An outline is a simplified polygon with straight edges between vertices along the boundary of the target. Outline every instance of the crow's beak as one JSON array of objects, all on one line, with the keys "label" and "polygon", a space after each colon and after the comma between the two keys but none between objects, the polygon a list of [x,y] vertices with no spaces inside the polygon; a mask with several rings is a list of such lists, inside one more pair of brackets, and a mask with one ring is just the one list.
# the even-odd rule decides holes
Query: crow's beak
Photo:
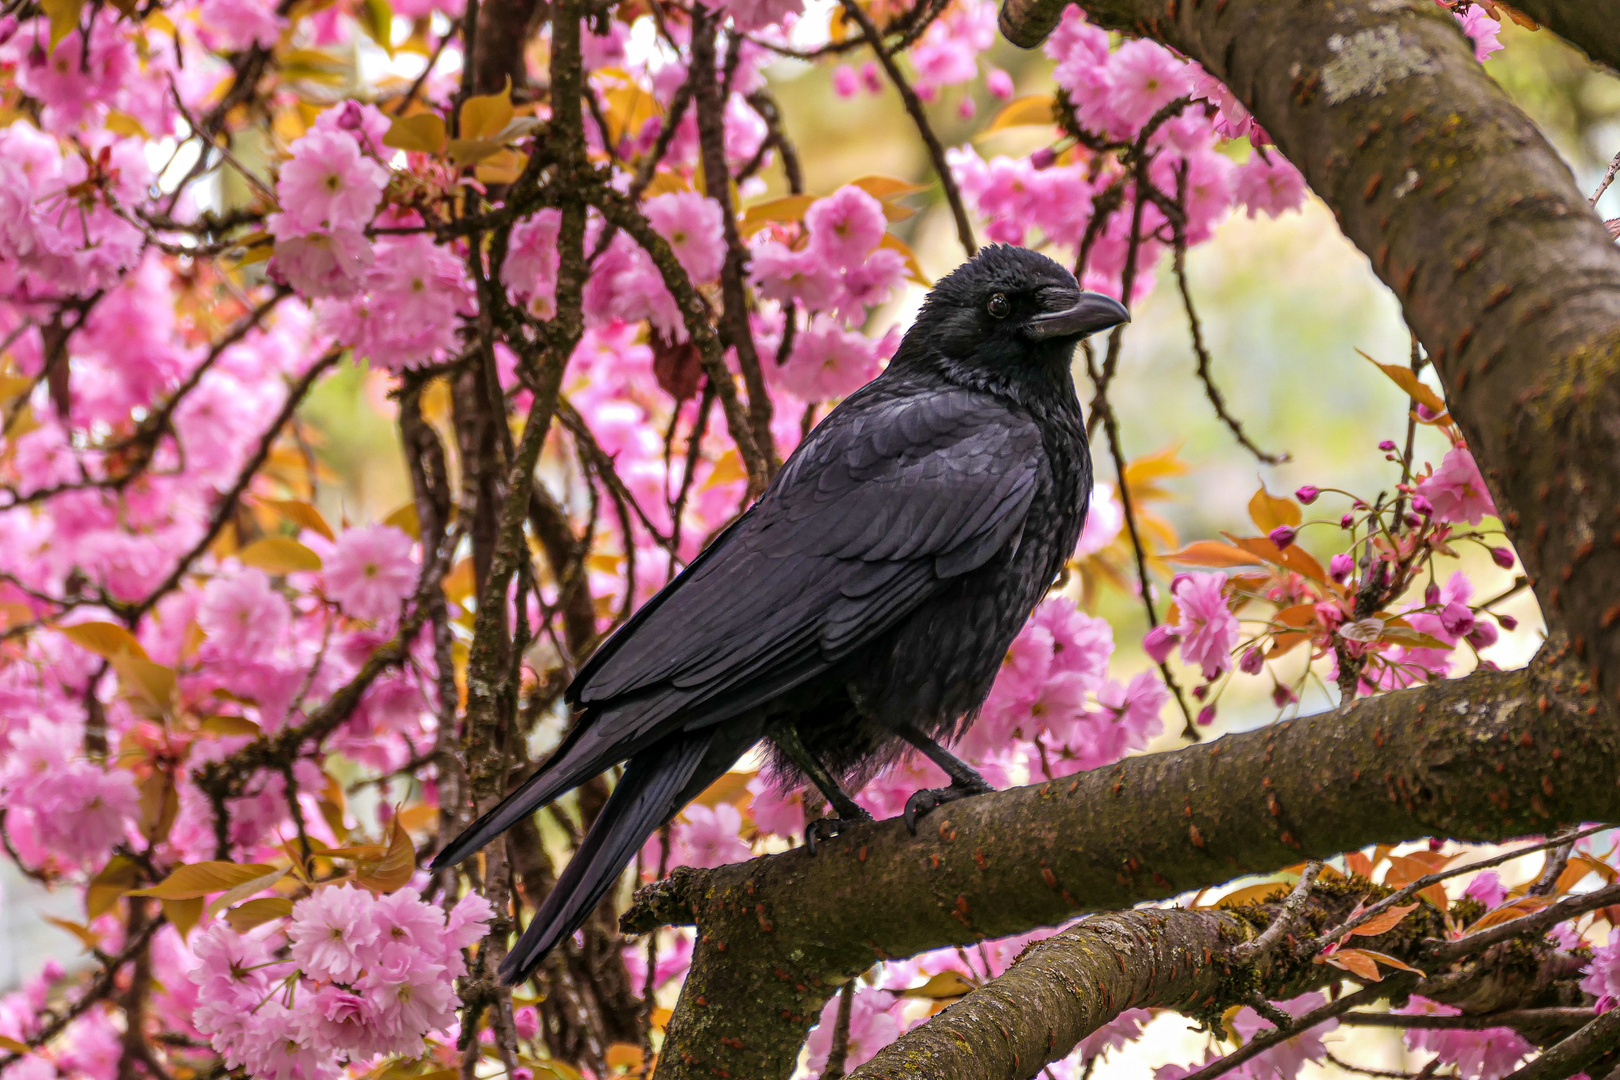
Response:
[{"label": "crow's beak", "polygon": [[1037,316],[1029,320],[1025,330],[1026,335],[1034,341],[1043,341],[1058,338],[1080,338],[1130,321],[1130,312],[1118,301],[1100,293],[1080,292],[1078,301],[1070,308]]}]

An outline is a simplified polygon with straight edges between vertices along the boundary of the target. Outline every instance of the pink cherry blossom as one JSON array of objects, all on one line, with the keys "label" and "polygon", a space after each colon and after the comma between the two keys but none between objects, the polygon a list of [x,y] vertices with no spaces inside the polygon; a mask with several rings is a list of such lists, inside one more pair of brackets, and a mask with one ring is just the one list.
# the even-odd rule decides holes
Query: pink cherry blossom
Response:
[{"label": "pink cherry blossom", "polygon": [[1261,211],[1274,219],[1286,212],[1299,209],[1303,204],[1306,192],[1306,181],[1296,168],[1273,150],[1264,156],[1258,152],[1251,154],[1249,160],[1235,169],[1233,176],[1233,193],[1236,201],[1247,207],[1248,217],[1253,218]]},{"label": "pink cherry blossom", "polygon": [[1137,39],[1126,42],[1115,51],[1110,61],[1111,87],[1111,106],[1116,115],[1133,130],[1139,129],[1162,107],[1191,91],[1191,78],[1187,64],[1156,43]]},{"label": "pink cherry blossom", "polygon": [[288,285],[308,299],[352,296],[362,288],[367,270],[375,263],[375,251],[358,229],[340,228],[322,231],[297,232],[285,214],[277,213],[267,219],[268,232],[277,239],[267,271],[273,279]]},{"label": "pink cherry blossom", "polygon": [[[851,1005],[845,1066],[852,1070],[869,1060],[882,1048],[899,1036],[902,1027],[896,1013],[904,1000],[889,992],[872,988],[860,988],[854,993]],[[819,1074],[825,1067],[831,1047],[833,1029],[839,1004],[839,996],[835,994],[823,1009],[818,1025],[810,1033],[806,1044],[811,1072]]]},{"label": "pink cherry blossom", "polygon": [[[1457,1075],[1464,1080],[1499,1080],[1510,1073],[1518,1063],[1536,1049],[1513,1029],[1499,1027],[1480,1030],[1407,1029],[1403,1036],[1408,1048],[1433,1053],[1443,1066],[1455,1065]],[[1413,995],[1406,1006],[1391,1011],[1401,1015],[1458,1015],[1462,1010]]]},{"label": "pink cherry blossom", "polygon": [[1493,54],[1505,48],[1498,39],[1500,23],[1489,16],[1484,6],[1474,3],[1455,15],[1463,30],[1473,45],[1476,61],[1483,63]]},{"label": "pink cherry blossom", "polygon": [[502,280],[518,302],[527,306],[537,318],[548,319],[555,315],[555,297],[556,279],[560,263],[557,245],[562,213],[555,209],[543,209],[514,227],[506,259],[502,267]]},{"label": "pink cherry blossom", "polygon": [[217,577],[204,589],[197,616],[199,626],[207,634],[211,645],[226,654],[246,657],[272,650],[280,641],[291,618],[291,611],[286,599],[272,588],[268,576],[261,570],[249,567],[232,574]]},{"label": "pink cherry blossom", "polygon": [[749,804],[749,816],[763,832],[789,838],[801,835],[805,826],[803,795],[800,789],[781,793],[765,776],[758,776],[749,782],[748,789],[752,797]]},{"label": "pink cherry blossom", "polygon": [[1200,667],[1206,682],[1232,667],[1232,651],[1239,638],[1239,623],[1229,608],[1223,593],[1226,576],[1220,573],[1191,573],[1179,575],[1171,589],[1180,611],[1180,619],[1173,629],[1181,639],[1180,654],[1183,661]]},{"label": "pink cherry blossom", "polygon": [[1439,468],[1418,485],[1418,491],[1433,504],[1435,520],[1445,522],[1464,522],[1477,525],[1485,517],[1497,514],[1495,505],[1470,452],[1464,447],[1458,446],[1447,452]]},{"label": "pink cherry blossom", "polygon": [[376,524],[349,529],[339,535],[332,552],[325,560],[323,578],[327,595],[338,602],[349,615],[373,621],[385,620],[398,615],[400,603],[415,589],[418,569],[412,557],[413,542],[400,530],[391,526]]},{"label": "pink cherry blossom", "polygon": [[647,200],[642,209],[655,230],[668,241],[677,258],[696,284],[717,280],[726,255],[721,208],[714,201],[694,192],[670,192]]},{"label": "pink cherry blossom", "polygon": [[813,401],[841,398],[859,388],[879,373],[885,342],[874,342],[857,331],[845,330],[830,318],[818,314],[799,334],[788,362],[775,370],[776,378],[784,388],[802,400]]},{"label": "pink cherry blossom", "polygon": [[750,847],[740,839],[741,815],[736,806],[722,802],[712,808],[698,804],[689,805],[672,829],[671,865],[681,864],[698,867],[711,867],[747,860],[752,854]]},{"label": "pink cherry blossom", "polygon": [[1075,553],[1077,559],[1098,553],[1109,546],[1120,533],[1123,527],[1123,507],[1115,496],[1113,485],[1099,480],[1095,485],[1088,505],[1086,518]]},{"label": "pink cherry blossom", "polygon": [[364,156],[354,138],[344,133],[314,129],[291,143],[292,158],[282,166],[277,188],[286,235],[304,235],[322,229],[360,229],[370,222],[388,179],[388,170],[378,162]]},{"label": "pink cherry blossom", "polygon": [[810,249],[816,256],[842,268],[857,267],[881,240],[887,228],[881,202],[860,188],[850,185],[839,189],[830,196],[813,202],[805,214],[805,222],[810,234]]},{"label": "pink cherry blossom", "polygon": [[370,893],[349,884],[319,890],[295,904],[287,931],[293,960],[311,977],[349,983],[359,975],[383,932],[373,914],[374,902]]},{"label": "pink cherry blossom", "polygon": [[223,51],[239,51],[254,45],[267,49],[275,45],[288,21],[278,14],[273,5],[257,0],[203,0],[197,9],[204,40],[213,48]]}]

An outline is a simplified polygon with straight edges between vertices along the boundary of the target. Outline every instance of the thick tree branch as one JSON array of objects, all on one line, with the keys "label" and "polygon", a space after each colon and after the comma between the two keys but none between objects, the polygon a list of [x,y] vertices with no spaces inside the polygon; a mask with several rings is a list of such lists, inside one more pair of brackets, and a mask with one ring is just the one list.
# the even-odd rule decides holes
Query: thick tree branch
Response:
[{"label": "thick tree branch", "polygon": [[[1596,698],[1564,651],[1551,647],[1531,670],[1489,672],[1357,702],[1342,709],[1166,754],[1132,758],[1106,769],[972,799],[939,810],[915,839],[896,820],[856,827],[813,858],[803,849],[712,870],[682,870],[641,892],[625,928],[642,933],[662,923],[697,923],[701,939],[660,1059],[664,1079],[706,1076],[717,1069],[761,1078],[789,1074],[804,1035],[837,985],[880,960],[1061,923],[1085,911],[1112,910],[1378,842],[1434,835],[1482,841],[1547,832],[1559,820],[1613,820],[1620,812],[1620,788],[1587,780],[1620,772],[1620,732],[1587,716]],[[879,896],[905,898],[902,903],[873,903]]]}]

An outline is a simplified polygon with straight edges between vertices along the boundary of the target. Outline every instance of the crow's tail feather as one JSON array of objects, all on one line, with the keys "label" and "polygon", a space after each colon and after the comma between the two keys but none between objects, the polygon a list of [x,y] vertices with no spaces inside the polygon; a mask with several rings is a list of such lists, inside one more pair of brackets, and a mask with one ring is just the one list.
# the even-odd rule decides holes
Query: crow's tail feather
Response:
[{"label": "crow's tail feather", "polygon": [[560,941],[572,934],[585,921],[647,838],[667,821],[699,790],[735,763],[736,753],[710,754],[716,731],[711,727],[657,744],[633,756],[604,808],[499,972],[507,985],[522,983]]}]

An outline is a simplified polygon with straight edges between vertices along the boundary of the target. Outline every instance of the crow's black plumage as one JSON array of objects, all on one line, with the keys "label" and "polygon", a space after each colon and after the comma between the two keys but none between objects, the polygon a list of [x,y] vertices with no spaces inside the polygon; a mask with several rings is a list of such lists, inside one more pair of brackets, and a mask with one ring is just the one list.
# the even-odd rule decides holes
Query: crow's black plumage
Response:
[{"label": "crow's black plumage", "polygon": [[1080,290],[1069,271],[1036,252],[1000,245],[987,248],[937,284],[885,372],[834,409],[795,451],[762,498],[590,657],[565,694],[581,714],[560,747],[530,779],[439,854],[435,867],[459,862],[537,808],[615,764],[628,763],[609,801],[501,970],[507,982],[522,981],[557,943],[583,922],[645,840],[762,738],[771,737],[776,775],[815,781],[840,815],[807,836],[811,842],[864,815],[838,783],[863,781],[912,746],[931,756],[952,778],[951,788],[918,793],[907,808],[907,821],[946,800],[989,789],[979,776],[936,744],[957,736],[981,707],[1007,648],[1076,545],[1092,484],[1089,457],[1070,367],[1077,340],[1128,319],[1118,301]]}]

